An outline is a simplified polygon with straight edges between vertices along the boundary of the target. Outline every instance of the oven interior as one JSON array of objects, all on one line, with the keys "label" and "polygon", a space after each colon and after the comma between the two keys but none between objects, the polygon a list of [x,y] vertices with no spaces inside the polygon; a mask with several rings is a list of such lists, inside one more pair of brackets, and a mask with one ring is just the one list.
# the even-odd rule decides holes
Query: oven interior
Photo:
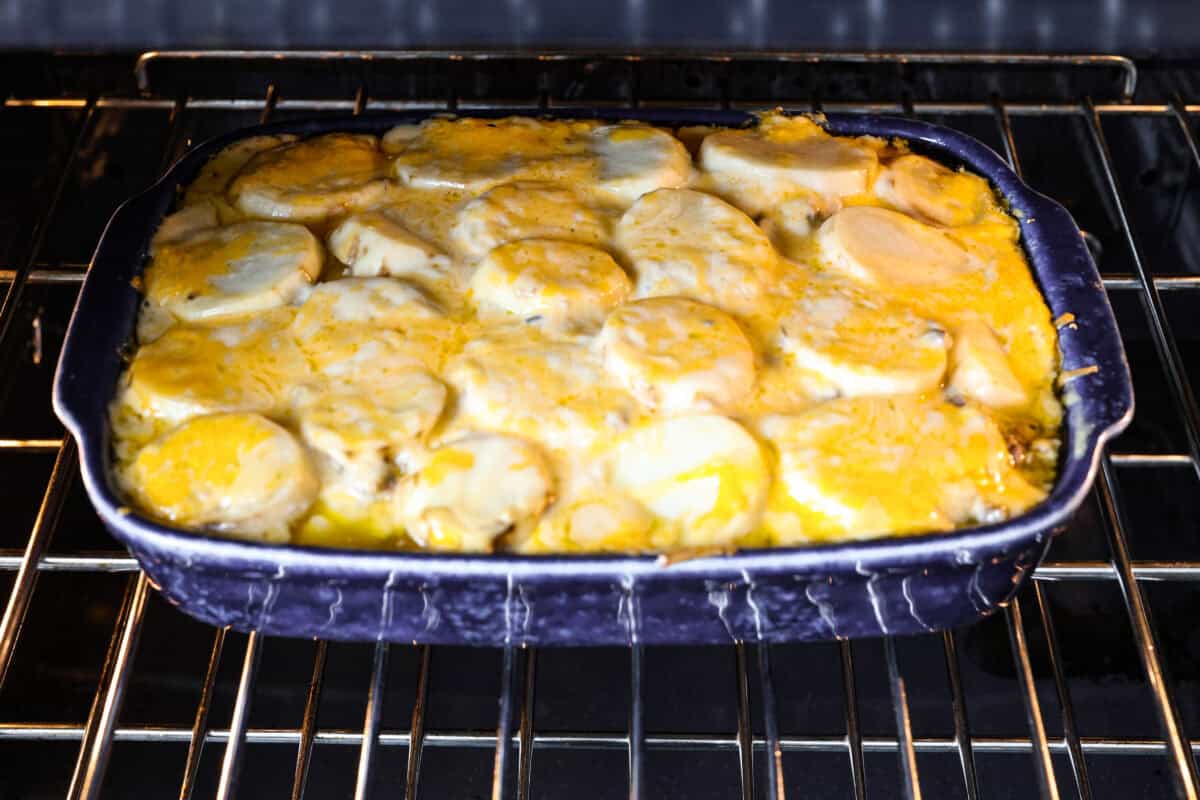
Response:
[{"label": "oven interior", "polygon": [[[0,520],[0,798],[123,797],[732,798],[832,797],[836,798],[1200,797],[1192,740],[1200,726],[1200,410],[1200,64],[1112,57],[725,53],[719,55],[454,52],[174,52],[122,55],[7,54],[0,75]],[[91,511],[78,479],[76,451],[50,410],[49,391],[59,346],[93,248],[116,204],[150,184],[189,144],[260,121],[407,108],[476,109],[508,105],[587,108],[665,105],[830,110],[908,115],[951,126],[981,139],[1013,162],[1031,185],[1068,206],[1096,257],[1131,360],[1137,398],[1135,422],[1108,450],[1093,493],[1026,588],[1000,613],[970,628],[909,638],[789,645],[748,643],[700,648],[481,649],[312,642],[213,630],[180,614],[160,598]]]}]

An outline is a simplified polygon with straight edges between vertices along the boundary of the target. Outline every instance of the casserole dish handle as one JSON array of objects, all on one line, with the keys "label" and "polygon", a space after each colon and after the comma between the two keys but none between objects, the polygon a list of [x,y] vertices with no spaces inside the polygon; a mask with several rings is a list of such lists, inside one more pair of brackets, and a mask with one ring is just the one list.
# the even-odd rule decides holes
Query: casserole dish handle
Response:
[{"label": "casserole dish handle", "polygon": [[[1055,314],[1061,358],[1060,386],[1070,439],[1065,444],[1075,456],[1093,452],[1093,463],[1106,442],[1126,428],[1133,416],[1134,400],[1130,371],[1108,296],[1099,273],[1082,235],[1068,211],[1056,201],[1026,189],[1021,222],[1034,262],[1057,264],[1058,279],[1042,282],[1042,290]],[[1030,228],[1042,230],[1031,236]]]},{"label": "casserole dish handle", "polygon": [[[146,256],[150,238],[173,199],[172,193],[161,191],[157,185],[123,203],[112,217],[101,238],[78,296],[60,356],[53,389],[53,405],[58,416],[79,442],[83,451],[107,458],[107,442],[82,442],[82,435],[99,436],[107,426],[94,424],[107,417],[107,406],[114,389],[108,376],[120,375],[140,298],[136,283]],[[127,324],[114,324],[114,320],[125,320]]]}]

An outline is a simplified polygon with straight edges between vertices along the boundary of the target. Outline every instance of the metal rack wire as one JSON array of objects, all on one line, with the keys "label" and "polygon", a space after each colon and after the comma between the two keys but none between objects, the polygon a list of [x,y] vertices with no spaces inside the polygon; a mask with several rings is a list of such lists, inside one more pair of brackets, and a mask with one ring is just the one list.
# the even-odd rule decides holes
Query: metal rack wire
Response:
[{"label": "metal rack wire", "polygon": [[[187,744],[179,771],[179,797],[194,797],[206,752],[221,751],[215,797],[234,798],[249,745],[280,744],[296,750],[290,797],[303,798],[316,748],[357,748],[351,791],[356,799],[380,795],[375,782],[381,761],[405,748],[404,798],[419,796],[423,755],[431,748],[492,749],[491,797],[535,797],[533,766],[537,753],[576,749],[625,751],[629,759],[619,795],[648,798],[648,752],[735,753],[741,796],[776,798],[804,794],[803,777],[786,768],[785,754],[810,753],[848,767],[851,796],[922,797],[923,758],[939,754],[957,758],[958,796],[982,797],[981,759],[1028,753],[1041,797],[1104,795],[1089,775],[1089,756],[1118,755],[1151,759],[1168,769],[1177,796],[1200,799],[1200,780],[1181,708],[1145,589],[1148,582],[1193,582],[1200,578],[1200,560],[1136,560],[1130,551],[1132,521],[1116,470],[1183,470],[1200,477],[1200,410],[1163,295],[1180,294],[1196,312],[1200,276],[1153,272],[1143,236],[1138,235],[1104,123],[1112,118],[1146,116],[1172,122],[1200,172],[1195,118],[1200,108],[1179,96],[1141,99],[1135,63],[1122,58],[826,54],[763,54],[620,56],[610,54],[312,53],[146,53],[135,66],[138,94],[10,95],[3,108],[58,110],[79,115],[70,149],[19,261],[0,267],[5,292],[0,310],[0,346],[18,341],[31,286],[75,286],[86,266],[43,259],[53,220],[104,109],[161,109],[169,115],[162,167],[186,144],[184,117],[196,113],[257,110],[264,121],[281,112],[352,112],[434,105],[456,110],[498,105],[705,103],[726,106],[767,105],[740,72],[760,75],[764,63],[789,76],[883,74],[882,82],[839,94],[821,80],[802,81],[781,104],[801,108],[931,115],[988,117],[1006,157],[1019,172],[1023,164],[1013,119],[1054,115],[1080,120],[1121,240],[1104,246],[1128,248],[1132,272],[1103,275],[1109,293],[1138,297],[1182,436],[1171,452],[1112,452],[1105,456],[1095,492],[1108,557],[1060,561],[1057,545],[1029,588],[1004,609],[1014,684],[1022,700],[1027,736],[983,736],[971,731],[972,696],[962,677],[961,631],[922,637],[941,653],[949,689],[952,736],[914,736],[910,678],[899,642],[885,639],[886,678],[895,734],[866,735],[855,645],[837,644],[845,733],[820,735],[782,733],[778,711],[789,699],[780,692],[771,666],[775,645],[748,641],[732,645],[736,732],[680,734],[646,729],[645,647],[635,642],[628,650],[629,696],[609,699],[627,705],[627,728],[621,732],[540,730],[536,719],[539,653],[515,646],[502,651],[495,730],[430,729],[426,716],[437,648],[380,643],[374,646],[361,728],[321,727],[319,715],[328,661],[328,645],[317,643],[298,728],[263,728],[250,725],[265,640],[254,632],[246,638],[227,725],[211,725],[221,667],[235,657],[228,631],[214,630],[191,719],[168,725],[121,724],[123,702],[135,683],[151,587],[132,559],[120,552],[52,552],[52,543],[77,473],[77,451],[69,438],[0,438],[0,452],[56,455],[23,549],[0,549],[0,574],[13,576],[0,627],[0,699],[43,573],[119,573],[127,577],[90,709],[82,724],[0,720],[0,759],[12,743],[78,743],[68,797],[100,798],[114,745],[127,742]],[[1068,666],[1047,587],[1057,582],[1108,583],[1119,588],[1161,736],[1088,737],[1080,733]],[[409,727],[388,727],[383,709],[390,659],[410,648],[417,667]],[[477,77],[500,69],[534,77],[523,97],[491,97]],[[267,88],[252,96],[180,83],[200,75],[250,75]],[[344,95],[310,96],[319,90],[271,70],[298,66],[309,76],[333,73],[357,87]],[[1018,86],[1032,70],[1049,77],[1053,92],[1007,101],[1005,72],[1016,70]],[[899,785],[882,787],[867,765],[873,753],[896,754]],[[1038,687],[1038,664],[1047,660],[1059,719],[1052,716]],[[407,72],[451,76],[431,94],[400,80]],[[625,77],[590,95],[578,76],[608,71]],[[940,73],[945,71],[951,91],[926,90]],[[463,94],[458,88],[468,71],[476,76],[474,92]],[[661,72],[674,65],[688,74],[663,81]],[[712,89],[698,99],[693,84]],[[289,97],[289,84],[307,88]]]}]

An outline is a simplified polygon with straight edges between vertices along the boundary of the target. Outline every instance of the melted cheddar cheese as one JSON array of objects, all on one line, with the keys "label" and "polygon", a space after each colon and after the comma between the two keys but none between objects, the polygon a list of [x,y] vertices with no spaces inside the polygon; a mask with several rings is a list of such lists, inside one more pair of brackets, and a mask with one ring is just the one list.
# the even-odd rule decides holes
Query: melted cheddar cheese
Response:
[{"label": "melted cheddar cheese", "polygon": [[1012,517],[1043,499],[1054,479],[1062,410],[1054,385],[1059,366],[1055,328],[1021,251],[1018,225],[983,179],[909,152],[904,143],[830,136],[817,119],[769,113],[747,129],[693,128],[673,132],[634,122],[435,118],[376,137],[357,134],[246,139],[215,156],[156,235],[146,276],[139,340],[111,406],[116,479],[137,509],[177,526],[249,538],[363,548],[538,552],[661,551],[801,544],[937,531]]}]

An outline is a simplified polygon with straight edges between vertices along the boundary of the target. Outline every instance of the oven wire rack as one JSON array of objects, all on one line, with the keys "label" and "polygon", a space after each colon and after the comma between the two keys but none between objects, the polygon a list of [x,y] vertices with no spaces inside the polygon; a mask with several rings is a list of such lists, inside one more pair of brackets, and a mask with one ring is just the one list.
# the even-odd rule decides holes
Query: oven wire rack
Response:
[{"label": "oven wire rack", "polygon": [[[0,754],[12,742],[68,742],[78,747],[67,797],[100,798],[113,746],[124,741],[187,744],[178,796],[192,797],[204,751],[222,753],[215,797],[234,798],[248,745],[273,743],[295,748],[290,797],[303,797],[315,746],[349,747],[358,753],[351,793],[355,799],[383,794],[373,782],[381,759],[406,751],[403,797],[417,797],[423,754],[433,748],[485,748],[494,751],[491,797],[533,797],[532,766],[536,754],[553,749],[613,749],[627,753],[627,797],[650,797],[644,774],[648,751],[736,752],[742,798],[802,796],[797,777],[784,769],[784,754],[806,752],[844,761],[853,798],[868,797],[867,755],[892,752],[898,760],[899,796],[922,798],[921,755],[942,754],[958,758],[961,797],[986,796],[977,763],[994,754],[1026,754],[1031,760],[1040,797],[1101,795],[1089,777],[1088,755],[1117,754],[1160,761],[1178,797],[1200,798],[1200,777],[1159,638],[1145,588],[1149,582],[1197,582],[1200,561],[1135,560],[1131,554],[1131,522],[1115,470],[1200,470],[1200,412],[1163,295],[1185,295],[1196,312],[1200,275],[1157,275],[1150,268],[1147,243],[1136,232],[1104,121],[1127,115],[1155,116],[1176,125],[1196,170],[1200,170],[1200,145],[1195,129],[1200,106],[1175,95],[1147,102],[1139,98],[1139,73],[1133,61],[1115,56],[982,56],[939,54],[852,54],[776,53],[620,55],[567,53],[519,54],[440,52],[146,52],[135,64],[137,92],[25,95],[14,91],[2,107],[74,111],[79,119],[57,182],[44,202],[21,259],[1,266],[0,343],[11,344],[27,334],[21,324],[30,286],[79,284],[87,265],[45,261],[50,222],[69,189],[68,177],[92,156],[82,150],[103,109],[158,108],[169,114],[167,145],[158,162],[162,170],[184,145],[184,114],[218,110],[258,111],[263,123],[279,112],[348,112],[434,106],[455,110],[510,105],[513,100],[459,92],[453,79],[434,95],[396,97],[378,89],[377,71],[417,69],[434,76],[483,70],[500,61],[527,69],[537,80],[518,100],[530,106],[696,104],[694,97],[647,97],[645,74],[678,62],[717,77],[707,102],[726,107],[771,105],[742,95],[733,77],[743,63],[785,65],[800,73],[866,70],[900,78],[898,95],[842,100],[813,88],[782,105],[799,110],[989,116],[1011,166],[1020,171],[1023,157],[1012,121],[1018,117],[1060,115],[1080,119],[1123,240],[1106,245],[1128,247],[1132,273],[1103,275],[1110,294],[1131,293],[1139,299],[1183,436],[1174,452],[1108,453],[1103,459],[1096,490],[1109,557],[1082,561],[1046,560],[1027,590],[1003,609],[1012,662],[1028,729],[1025,737],[973,735],[961,672],[960,631],[929,635],[942,650],[950,693],[953,736],[914,737],[910,716],[911,693],[895,640],[883,641],[895,736],[868,736],[863,731],[854,647],[844,640],[836,645],[843,688],[844,735],[781,734],[771,644],[749,641],[732,644],[738,728],[730,734],[678,734],[646,730],[643,646],[633,640],[628,647],[629,695],[611,700],[628,706],[625,732],[540,732],[534,722],[539,653],[534,648],[512,647],[503,650],[495,730],[487,732],[428,728],[426,714],[435,647],[379,643],[374,647],[362,728],[321,728],[318,716],[329,646],[318,641],[299,727],[258,729],[249,724],[265,639],[252,632],[237,653],[226,630],[212,630],[210,654],[189,725],[121,725],[121,711],[134,675],[151,587],[132,559],[120,552],[51,553],[60,514],[77,475],[77,452],[70,438],[0,438],[0,451],[54,454],[54,463],[23,549],[0,550],[0,573],[13,577],[0,622],[0,690],[21,643],[24,623],[44,573],[118,573],[128,577],[89,712],[83,724],[0,721]],[[1161,734],[1157,739],[1081,736],[1047,585],[1077,581],[1115,583],[1119,588]],[[352,90],[337,96],[293,96],[265,70],[265,91],[217,96],[180,83],[215,69],[264,71],[264,65],[301,65],[308,75],[334,71]],[[951,99],[924,96],[917,78],[926,71],[973,75],[1038,70],[1067,79],[1065,97],[1006,99],[995,83],[972,84]],[[419,674],[408,728],[385,728],[381,708],[390,658],[412,648]],[[610,97],[555,93],[553,71],[596,64],[630,76]],[[241,658],[229,725],[209,724],[220,666]],[[1048,658],[1063,736],[1048,736],[1047,715],[1036,686],[1034,660]],[[1076,91],[1074,75],[1104,74],[1101,88]],[[42,359],[40,331],[34,318],[32,358]],[[1046,652],[1033,654],[1031,630]],[[760,709],[761,727],[753,726],[753,709]]]}]

